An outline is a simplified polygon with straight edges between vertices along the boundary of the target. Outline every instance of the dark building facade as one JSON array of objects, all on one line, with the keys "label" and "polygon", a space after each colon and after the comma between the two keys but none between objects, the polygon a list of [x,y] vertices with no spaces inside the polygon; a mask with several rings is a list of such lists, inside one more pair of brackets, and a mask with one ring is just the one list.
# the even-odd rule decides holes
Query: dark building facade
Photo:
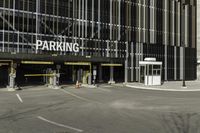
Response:
[{"label": "dark building facade", "polygon": [[[162,80],[181,80],[183,77],[183,64],[185,60],[186,79],[191,80],[196,79],[196,0],[0,0],[0,55],[1,63],[0,72],[2,81],[6,81],[6,77],[4,73],[8,73],[15,72],[17,82],[28,80],[24,75],[32,73],[44,73],[49,68],[57,70],[56,66],[60,65],[62,73],[60,79],[65,80],[73,80],[75,74],[74,69],[87,69],[89,68],[78,62],[84,62],[91,63],[89,70],[92,74],[92,69],[97,69],[97,80],[112,80],[127,81],[131,82],[138,81],[139,75],[139,61],[143,61],[145,57],[154,57],[159,61],[163,61],[163,75]],[[78,43],[80,48],[79,52],[36,50],[36,40],[63,42]],[[184,49],[186,54],[184,59],[183,54]],[[54,62],[48,65],[44,62]],[[32,61],[33,64],[30,62],[26,64],[25,61]],[[69,65],[63,65],[70,61]],[[37,68],[33,66],[37,64]],[[70,79],[68,75],[72,75]]]}]

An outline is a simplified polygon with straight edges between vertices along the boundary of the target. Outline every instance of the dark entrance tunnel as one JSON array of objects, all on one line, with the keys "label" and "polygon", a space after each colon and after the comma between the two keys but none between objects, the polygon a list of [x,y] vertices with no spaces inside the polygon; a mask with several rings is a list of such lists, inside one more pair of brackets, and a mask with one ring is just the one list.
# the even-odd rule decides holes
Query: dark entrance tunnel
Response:
[{"label": "dark entrance tunnel", "polygon": [[8,79],[9,75],[8,72],[9,74],[8,70],[8,66],[0,66],[0,87],[6,87],[8,84]]}]

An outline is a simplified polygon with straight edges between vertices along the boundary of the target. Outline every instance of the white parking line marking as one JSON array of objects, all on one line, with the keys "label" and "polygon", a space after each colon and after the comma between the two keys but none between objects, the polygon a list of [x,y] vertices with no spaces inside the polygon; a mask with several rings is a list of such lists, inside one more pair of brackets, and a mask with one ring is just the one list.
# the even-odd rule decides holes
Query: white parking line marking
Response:
[{"label": "white parking line marking", "polygon": [[19,94],[16,94],[16,95],[21,103],[23,103],[23,101]]},{"label": "white parking line marking", "polygon": [[[84,98],[74,94],[70,92],[63,89],[61,89],[64,92],[74,97],[78,98],[78,99],[80,99],[80,100],[89,101],[91,102],[91,100]],[[93,101],[92,102],[93,102]]]},{"label": "white parking line marking", "polygon": [[37,117],[37,118],[48,123],[61,127],[62,127],[73,130],[79,132],[83,132],[83,130],[69,126],[58,123],[48,120],[40,116]]},{"label": "white parking line marking", "polygon": [[91,99],[91,100],[77,95],[63,89],[59,89],[62,91],[66,93],[66,94],[70,94],[69,95],[81,100],[94,103],[101,104],[103,104],[101,102],[97,101]]}]

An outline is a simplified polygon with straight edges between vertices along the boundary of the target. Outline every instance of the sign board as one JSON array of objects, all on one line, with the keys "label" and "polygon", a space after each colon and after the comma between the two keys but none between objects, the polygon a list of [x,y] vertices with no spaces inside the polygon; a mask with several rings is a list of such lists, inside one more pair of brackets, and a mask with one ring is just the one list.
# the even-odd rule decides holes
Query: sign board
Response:
[{"label": "sign board", "polygon": [[75,52],[75,53],[79,52],[80,48],[79,49],[79,44],[77,43],[61,42],[49,41],[44,40],[46,41],[37,40],[36,43],[36,51],[41,50],[51,51],[55,51],[70,52]]}]

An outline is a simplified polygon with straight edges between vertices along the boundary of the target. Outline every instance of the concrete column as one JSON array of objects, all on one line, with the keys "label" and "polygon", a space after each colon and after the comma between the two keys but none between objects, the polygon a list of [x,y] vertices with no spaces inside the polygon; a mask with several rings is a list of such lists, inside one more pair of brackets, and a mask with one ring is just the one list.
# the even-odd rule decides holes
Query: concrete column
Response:
[{"label": "concrete column", "polygon": [[185,21],[184,19],[185,23],[184,27],[185,31],[185,36],[184,34],[185,38],[184,36],[185,40],[184,39],[185,44],[184,42],[185,46],[183,47],[188,47],[189,43],[189,5],[185,5]]},{"label": "concrete column", "polygon": [[15,82],[16,74],[12,73],[10,73],[9,76],[9,84],[8,88],[11,92],[13,90],[11,89],[15,90]]},{"label": "concrete column", "polygon": [[89,84],[87,82],[87,78],[88,72],[87,71],[83,71],[83,79],[82,84]]},{"label": "concrete column", "polygon": [[58,87],[59,83],[59,80],[60,74],[55,71],[57,70],[54,70],[52,74],[54,75],[50,77],[50,86],[49,87],[53,89],[59,89],[59,85]]},{"label": "concrete column", "polygon": [[100,35],[101,31],[100,33],[101,29],[100,23],[101,19],[101,0],[98,0],[98,23],[99,21],[98,26],[98,39],[100,39]]},{"label": "concrete column", "polygon": [[[149,20],[148,16],[149,18],[148,14],[147,10],[148,12],[147,4],[148,6],[148,1],[144,0],[143,3],[143,8],[142,6],[143,10],[142,8],[143,14],[143,25],[144,29],[148,29],[148,18]],[[147,37],[146,34],[147,36],[147,31],[145,30],[143,30],[143,42],[147,43],[148,41],[147,42]]]},{"label": "concrete column", "polygon": [[[36,34],[35,39],[38,40],[38,35],[40,31],[40,20],[39,16],[40,10],[40,0],[36,0],[36,17],[35,21],[36,19],[36,24],[35,29],[36,27],[35,31],[36,29]],[[36,51],[36,55],[38,53],[37,49]]]},{"label": "concrete column", "polygon": [[94,21],[94,9],[95,11],[94,6],[94,0],[92,0],[92,38],[93,38],[95,34],[94,31],[95,22]]},{"label": "concrete column", "polygon": [[93,68],[93,85],[96,85],[97,73],[97,66],[94,65]]},{"label": "concrete column", "polygon": [[118,58],[118,43],[119,42],[115,41],[115,57]]},{"label": "concrete column", "polygon": [[141,68],[140,70],[141,66],[139,64],[139,80],[138,80],[140,84],[141,82]]},{"label": "concrete column", "polygon": [[125,77],[124,82],[127,83],[128,81],[128,60],[126,58],[125,65]]},{"label": "concrete column", "polygon": [[84,55],[84,40],[82,38],[82,50],[81,51],[83,57]]},{"label": "concrete column", "polygon": [[110,57],[110,50],[109,41],[105,42],[107,43],[107,46],[106,57]]},{"label": "concrete column", "polygon": [[91,85],[92,83],[92,75],[93,74],[89,73],[88,80],[88,85]]},{"label": "concrete column", "polygon": [[178,47],[174,46],[174,80],[177,80],[177,48]]},{"label": "concrete column", "polygon": [[107,83],[111,84],[115,84],[114,77],[114,67],[112,65],[110,68],[110,81]]},{"label": "concrete column", "polygon": [[122,39],[121,38],[121,0],[118,0],[118,10],[119,8],[118,12],[118,16],[119,14],[118,19],[118,26],[119,24],[118,31],[118,40]]},{"label": "concrete column", "polygon": [[57,86],[57,75],[55,70],[53,73],[53,86]]},{"label": "concrete column", "polygon": [[78,37],[82,36],[81,35],[81,19],[80,21],[81,17],[81,0],[79,0],[78,3],[78,19],[79,17],[78,24]]},{"label": "concrete column", "polygon": [[49,78],[49,82],[48,86],[53,86],[53,76],[50,76]]},{"label": "concrete column", "polygon": [[125,66],[125,74],[124,79],[125,77],[124,82],[127,83],[128,81],[128,60],[129,56],[128,52],[129,50],[128,45],[128,41],[126,44],[126,53]]},{"label": "concrete column", "polygon": [[184,60],[183,56],[183,52],[184,48],[182,47],[180,47],[180,80],[183,80],[183,67],[184,63],[183,65],[184,61],[182,60]]},{"label": "concrete column", "polygon": [[[88,0],[85,0],[85,20],[89,19],[88,18]],[[87,33],[88,26],[88,22],[86,22],[85,25],[85,38],[87,36],[88,32]]]},{"label": "concrete column", "polygon": [[[141,6],[142,2],[141,4],[142,1],[141,0],[137,1],[139,2],[138,7],[138,27],[142,27],[141,24],[141,19],[142,21],[141,16],[142,18],[141,13]],[[138,34],[139,42],[141,42],[141,29],[138,29]],[[144,18],[143,17],[143,19],[144,19]]]},{"label": "concrete column", "polygon": [[170,25],[172,26],[170,26],[172,34],[170,34],[170,44],[174,46],[175,44],[175,1],[172,1],[170,7],[171,5],[171,11],[173,11],[169,14],[171,14],[170,17]]},{"label": "concrete column", "polygon": [[134,74],[135,76],[134,71],[134,45],[132,41],[131,43],[131,56],[130,54],[131,58],[131,82],[135,81],[134,80]]},{"label": "concrete column", "polygon": [[113,25],[112,27],[113,22],[112,19],[113,21],[113,16],[111,15],[113,15],[112,11],[113,9],[113,5],[112,7],[113,3],[112,5],[113,1],[114,0],[110,0],[110,40],[112,40],[113,30],[112,29]]},{"label": "concrete column", "polygon": [[17,88],[15,82],[16,76],[16,72],[17,64],[12,62],[11,63],[10,71],[9,78],[9,85],[7,87],[9,92],[10,91],[15,91]]},{"label": "concrete column", "polygon": [[168,22],[169,18],[169,1],[167,0],[165,0],[165,9],[164,20],[165,24],[164,22],[165,36],[164,35],[165,46],[165,62],[164,60],[165,64],[165,77],[164,78],[166,82],[168,79],[168,75],[167,77],[168,71],[168,57],[167,59],[168,55],[167,57],[168,53],[169,37],[169,33],[168,35],[169,29],[169,20]]}]

